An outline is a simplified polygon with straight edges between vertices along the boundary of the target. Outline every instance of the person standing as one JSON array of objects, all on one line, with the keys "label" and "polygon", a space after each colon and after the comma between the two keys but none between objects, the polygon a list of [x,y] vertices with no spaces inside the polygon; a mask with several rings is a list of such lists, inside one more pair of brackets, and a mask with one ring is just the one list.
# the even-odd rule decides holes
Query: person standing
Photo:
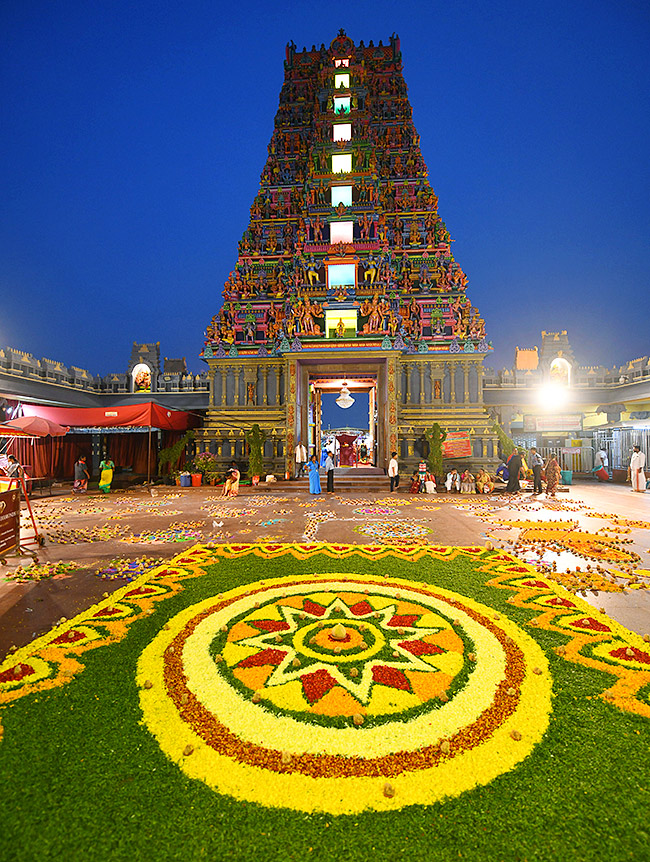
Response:
[{"label": "person standing", "polygon": [[80,457],[74,466],[74,479],[73,492],[78,493],[86,493],[90,476],[88,471],[85,456],[80,456]]},{"label": "person standing", "polygon": [[325,462],[325,467],[327,478],[327,492],[334,492],[334,462],[332,454],[328,449],[327,454]]},{"label": "person standing", "polygon": [[295,451],[296,473],[296,478],[302,478],[308,460],[306,448],[299,439]]},{"label": "person standing", "polygon": [[543,492],[541,476],[544,463],[542,456],[538,453],[536,448],[532,447],[530,451],[530,462],[533,473],[533,495],[538,495]]},{"label": "person standing", "polygon": [[388,475],[390,479],[390,491],[393,492],[395,488],[399,488],[399,468],[397,458],[397,452],[392,452],[388,468]]},{"label": "person standing", "polygon": [[509,478],[505,493],[519,493],[521,489],[520,482],[520,476],[522,469],[522,457],[516,449],[508,459],[507,466],[509,473]]},{"label": "person standing", "polygon": [[634,445],[629,468],[629,476],[631,479],[632,487],[632,491],[644,493],[646,489],[646,479],[644,471],[645,463],[645,453],[641,452],[639,445]]},{"label": "person standing", "polygon": [[561,476],[561,470],[555,455],[551,453],[547,461],[546,468],[546,494],[551,497],[555,497]]},{"label": "person standing", "polygon": [[99,489],[104,493],[109,493],[111,489],[111,485],[115,467],[114,463],[107,454],[105,455],[99,466],[100,472]]},{"label": "person standing", "polygon": [[321,488],[319,472],[319,465],[315,455],[312,455],[309,461],[309,490],[310,494],[321,494]]}]

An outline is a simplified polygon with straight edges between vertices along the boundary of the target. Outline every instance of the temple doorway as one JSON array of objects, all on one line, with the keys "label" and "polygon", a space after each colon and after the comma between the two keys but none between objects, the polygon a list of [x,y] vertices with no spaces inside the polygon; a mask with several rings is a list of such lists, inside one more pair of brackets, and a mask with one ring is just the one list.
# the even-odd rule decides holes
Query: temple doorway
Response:
[{"label": "temple doorway", "polygon": [[320,463],[324,464],[328,450],[334,454],[336,467],[355,468],[377,466],[378,460],[377,374],[368,374],[343,377],[339,372],[329,373],[310,373],[309,378],[309,434],[310,452],[317,454]]}]

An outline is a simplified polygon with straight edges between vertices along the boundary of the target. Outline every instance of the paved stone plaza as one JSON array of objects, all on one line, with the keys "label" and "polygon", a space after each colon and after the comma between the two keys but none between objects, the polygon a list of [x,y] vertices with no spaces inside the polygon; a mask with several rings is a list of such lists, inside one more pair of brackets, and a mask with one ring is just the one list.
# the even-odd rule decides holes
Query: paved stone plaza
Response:
[{"label": "paved stone plaza", "polygon": [[[476,495],[410,495],[401,490],[393,495],[387,492],[334,493],[311,496],[296,482],[281,482],[256,488],[244,487],[237,498],[221,499],[219,487],[183,488],[160,486],[73,497],[66,486],[53,496],[33,499],[32,505],[45,545],[38,549],[38,565],[63,563],[75,565],[50,576],[20,578],[17,568],[29,566],[30,557],[10,558],[0,569],[0,659],[13,646],[22,646],[46,631],[62,617],[69,618],[124,584],[131,571],[120,572],[115,560],[137,567],[139,560],[168,559],[199,542],[235,543],[268,541],[273,543],[326,542],[357,544],[432,544],[464,546],[493,542],[496,546],[513,547],[523,529],[502,522],[570,522],[591,535],[613,533],[639,558],[630,569],[615,562],[605,563],[604,570],[628,576],[614,581],[624,591],[587,590],[583,597],[641,635],[650,631],[650,576],[650,518],[648,512],[650,495],[633,494],[628,486],[580,482],[553,500],[523,492],[514,499],[498,494],[483,498]],[[559,571],[573,571],[601,564],[594,559],[578,558],[569,548],[553,554],[546,549],[545,560],[555,560]],[[537,541],[530,550],[514,549],[526,561],[536,560],[545,542]],[[621,519],[646,523],[647,529],[620,525]],[[29,536],[27,513],[23,510],[24,536]],[[627,583],[631,572],[637,583]]]}]

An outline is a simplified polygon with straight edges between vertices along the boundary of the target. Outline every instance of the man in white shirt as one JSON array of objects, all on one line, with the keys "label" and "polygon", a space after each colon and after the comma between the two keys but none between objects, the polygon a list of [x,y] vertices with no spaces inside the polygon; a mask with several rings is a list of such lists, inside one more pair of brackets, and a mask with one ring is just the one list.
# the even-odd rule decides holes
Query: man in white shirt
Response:
[{"label": "man in white shirt", "polygon": [[608,468],[608,458],[607,453],[605,449],[601,448],[595,455],[595,468],[599,470],[601,466],[602,467]]},{"label": "man in white shirt", "polygon": [[645,492],[646,488],[646,479],[644,471],[645,463],[645,454],[640,451],[640,446],[636,445],[633,448],[633,453],[630,462],[629,472],[632,484],[632,490],[638,492]]},{"label": "man in white shirt", "polygon": [[456,469],[452,469],[448,474],[445,482],[445,486],[448,492],[451,492],[453,488],[457,492],[459,492],[461,483],[460,481],[460,477]]},{"label": "man in white shirt", "polygon": [[307,462],[307,452],[305,447],[299,439],[295,451],[296,473],[296,478],[301,478],[303,475],[305,466]]},{"label": "man in white shirt", "polygon": [[327,478],[327,492],[334,492],[334,462],[332,453],[327,449],[327,456],[325,462],[325,467]]},{"label": "man in white shirt", "polygon": [[399,484],[399,471],[397,457],[397,452],[392,452],[388,468],[388,475],[390,479],[390,491],[393,492],[395,488],[398,488]]}]

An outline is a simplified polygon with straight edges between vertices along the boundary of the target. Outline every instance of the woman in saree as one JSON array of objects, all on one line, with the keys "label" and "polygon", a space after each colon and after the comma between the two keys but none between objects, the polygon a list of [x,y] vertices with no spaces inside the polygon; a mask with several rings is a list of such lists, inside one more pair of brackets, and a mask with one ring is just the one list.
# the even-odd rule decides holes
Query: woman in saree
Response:
[{"label": "woman in saree", "polygon": [[485,469],[481,468],[477,474],[476,483],[477,492],[481,494],[493,492],[494,487],[494,483]]},{"label": "woman in saree", "polygon": [[546,493],[548,496],[555,497],[561,476],[561,469],[554,455],[551,454],[548,459],[545,470],[546,474]]},{"label": "woman in saree", "polygon": [[223,490],[221,496],[224,497],[234,497],[238,495],[240,476],[240,472],[235,461],[233,460],[227,474]]},{"label": "woman in saree", "polygon": [[309,488],[310,494],[321,494],[321,488],[319,472],[319,466],[315,455],[312,455],[309,460]]},{"label": "woman in saree", "polygon": [[100,470],[99,490],[100,490],[104,493],[108,493],[110,492],[115,466],[113,462],[108,455],[105,455],[99,466]]}]

